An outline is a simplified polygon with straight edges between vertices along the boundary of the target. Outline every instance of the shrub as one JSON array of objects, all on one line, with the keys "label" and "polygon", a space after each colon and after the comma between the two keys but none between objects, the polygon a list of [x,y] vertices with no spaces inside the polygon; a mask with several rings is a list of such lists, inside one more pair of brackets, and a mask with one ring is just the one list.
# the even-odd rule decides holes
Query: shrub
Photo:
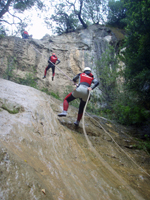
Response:
[{"label": "shrub", "polygon": [[48,89],[46,88],[42,88],[41,91],[45,93],[54,97],[55,98],[60,100],[59,94],[58,93],[56,94],[53,92],[48,91]]},{"label": "shrub", "polygon": [[7,59],[7,68],[3,76],[4,79],[11,80],[14,76],[14,71],[13,71],[15,68],[16,62],[16,58],[11,56],[10,55]]},{"label": "shrub", "polygon": [[37,79],[33,74],[29,73],[28,72],[25,76],[25,78],[19,78],[15,81],[17,81],[17,83],[24,85],[31,86],[29,87],[37,88]]},{"label": "shrub", "polygon": [[113,109],[115,114],[115,119],[120,123],[126,125],[136,124],[140,124],[148,118],[149,116],[148,112],[138,103],[138,98],[137,100],[136,94],[128,91],[128,95],[124,90],[124,93],[120,93],[118,96],[118,99],[115,100],[113,105]]}]

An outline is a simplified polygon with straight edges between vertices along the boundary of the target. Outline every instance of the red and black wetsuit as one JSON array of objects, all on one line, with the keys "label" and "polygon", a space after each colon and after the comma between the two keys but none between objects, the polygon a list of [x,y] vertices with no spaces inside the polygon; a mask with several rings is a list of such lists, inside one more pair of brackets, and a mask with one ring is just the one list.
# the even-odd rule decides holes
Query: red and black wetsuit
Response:
[{"label": "red and black wetsuit", "polygon": [[22,36],[24,39],[28,39],[29,37],[29,35],[27,31],[23,31]]},{"label": "red and black wetsuit", "polygon": [[[69,106],[69,102],[73,101],[74,99],[78,98],[80,99],[80,103],[79,107],[78,116],[77,120],[80,121],[82,117],[84,107],[86,103],[87,97],[88,99],[88,94],[89,92],[87,88],[90,87],[92,88],[92,90],[99,85],[99,83],[95,78],[94,80],[93,74],[88,72],[84,72],[77,75],[73,78],[73,81],[76,82],[78,78],[79,79],[79,83],[77,89],[72,92],[65,97],[63,104],[63,110],[66,111],[67,111]],[[93,84],[91,87],[92,82]]]},{"label": "red and black wetsuit", "polygon": [[44,75],[46,77],[47,72],[51,67],[52,69],[52,70],[53,76],[52,74],[53,78],[55,74],[55,68],[56,60],[58,65],[60,62],[60,61],[55,55],[51,55],[53,56],[50,56],[48,61],[49,65],[47,66],[45,70]]}]

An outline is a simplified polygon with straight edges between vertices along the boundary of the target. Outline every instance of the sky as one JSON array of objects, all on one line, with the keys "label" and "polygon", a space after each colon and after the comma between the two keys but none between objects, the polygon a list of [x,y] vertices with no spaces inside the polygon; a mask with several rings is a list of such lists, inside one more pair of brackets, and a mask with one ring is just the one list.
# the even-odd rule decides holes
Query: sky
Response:
[{"label": "sky", "polygon": [[[46,34],[53,35],[52,30],[47,28],[45,23],[44,22],[44,16],[49,17],[54,13],[54,4],[58,1],[56,0],[52,0],[50,1],[54,3],[51,6],[49,2],[49,1],[44,0],[46,5],[47,2],[47,4],[45,8],[49,11],[43,13],[39,10],[36,10],[36,8],[33,8],[29,10],[24,11],[24,13],[22,14],[16,13],[18,14],[12,13],[15,12],[13,9],[9,11],[13,14],[17,16],[22,19],[24,19],[24,17],[29,17],[27,18],[31,19],[31,22],[28,22],[28,28],[27,26],[26,31],[30,34],[28,35],[32,35],[32,38],[35,39],[42,39]],[[6,33],[9,35],[15,35],[15,31],[16,29],[14,25],[12,26],[7,26],[9,30],[10,31]],[[14,18],[8,14],[6,16],[6,20],[7,20],[12,23],[13,21],[17,21],[17,18]],[[16,35],[20,37],[21,37],[21,33],[20,35]],[[62,0],[58,0],[59,2]],[[19,19],[18,22],[20,22]]]},{"label": "sky", "polygon": [[[32,19],[30,24],[29,22],[27,29],[26,27],[26,31],[30,34],[28,35],[32,35],[32,38],[35,39],[42,39],[46,34],[53,35],[54,35],[51,30],[47,28],[45,23],[44,22],[44,16],[49,17],[54,13],[54,5],[59,2],[60,4],[61,0],[50,0],[52,1],[43,0],[45,5],[46,5],[45,10],[47,10],[47,13],[46,11],[42,13],[40,10],[36,10],[36,8],[31,8],[30,10],[26,10],[21,14],[17,13],[16,16],[17,16],[22,19],[27,16],[29,16],[30,19]],[[9,35],[15,35],[15,27],[14,25],[12,26],[5,26],[10,30],[6,33]],[[6,20],[7,20],[12,23],[14,19],[16,22],[17,20],[17,18],[14,18],[7,13],[6,16]],[[11,8],[10,7],[10,12],[15,15],[14,10]],[[18,36],[21,37],[21,35]],[[32,26],[31,24],[32,22]],[[18,21],[19,23],[19,20]]]},{"label": "sky", "polygon": [[33,24],[32,26],[28,26],[27,29],[27,30],[30,36],[31,34],[34,39],[39,39],[43,38],[46,34],[52,35],[52,32],[49,28],[48,30],[45,24],[43,19],[38,17],[39,16],[34,15],[32,18],[32,24]]},{"label": "sky", "polygon": [[[46,27],[46,24],[44,22],[44,14],[46,14],[38,10],[38,11],[33,8],[32,9],[24,11],[24,13],[22,14],[18,14],[17,12],[17,16],[22,19],[25,17],[27,17],[31,19],[31,22],[28,23],[28,28],[27,26],[26,31],[30,34],[28,35],[32,35],[32,38],[37,39],[42,39],[46,34],[53,35],[52,31]],[[12,26],[7,26],[9,25],[5,26],[9,29],[8,34],[9,35],[14,35],[15,33],[15,29],[16,29],[14,25]],[[8,13],[6,16],[6,19],[10,22],[14,21],[13,20],[17,21],[17,18],[10,17]],[[13,12],[14,11],[10,12],[13,13]],[[18,36],[21,37],[21,35]]]},{"label": "sky", "polygon": [[50,17],[50,16],[51,15],[47,16],[48,14],[52,14],[52,12],[50,9],[48,13],[44,12],[43,13],[39,10],[37,10],[33,8],[29,11],[25,11],[25,15],[30,15],[28,16],[32,19],[31,21],[32,25],[28,25],[27,30],[30,36],[31,34],[34,39],[39,39],[43,38],[46,34],[52,35],[53,34],[51,30],[47,28],[45,22],[44,23],[44,18],[45,16]]}]

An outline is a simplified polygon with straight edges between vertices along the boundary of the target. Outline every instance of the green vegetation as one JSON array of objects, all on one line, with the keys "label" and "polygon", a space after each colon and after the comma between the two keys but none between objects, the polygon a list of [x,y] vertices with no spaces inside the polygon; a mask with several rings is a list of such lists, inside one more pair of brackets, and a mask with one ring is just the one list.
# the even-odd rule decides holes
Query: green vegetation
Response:
[{"label": "green vegetation", "polygon": [[124,52],[126,68],[125,69],[125,74],[124,74],[127,86],[130,91],[134,91],[136,94],[138,101],[137,103],[141,106],[147,109],[150,109],[150,55],[150,1],[142,0],[137,0],[129,1],[131,0],[126,0],[125,5],[127,9],[127,16],[128,22],[126,30],[127,34],[124,45],[127,47],[125,53]]},{"label": "green vegetation", "polygon": [[37,82],[36,71],[33,66],[32,68],[31,66],[32,72],[33,73],[26,73],[25,77],[24,78],[16,77],[14,71],[16,68],[17,70],[17,61],[16,57],[10,56],[9,56],[7,60],[7,68],[4,74],[3,73],[3,78],[9,80],[11,80],[17,83],[29,86],[36,88],[37,88]]},{"label": "green vegetation", "polygon": [[[15,57],[9,57],[7,60],[7,68],[3,76],[4,79],[11,80],[19,84],[20,84],[32,87],[46,93],[47,94],[52,96],[57,99],[61,100],[58,93],[56,94],[53,92],[49,92],[47,88],[45,88],[39,89],[37,85],[37,79],[38,81],[36,74],[37,72],[35,67],[30,67],[30,68],[32,72],[30,72],[26,73],[24,78],[16,77],[15,72],[14,74],[14,69],[16,69],[17,68],[16,59]],[[26,66],[22,66],[22,69],[26,68],[24,67]]]},{"label": "green vegetation", "polygon": [[[108,114],[110,118],[116,119],[119,123],[127,125],[132,125],[134,124],[139,126],[148,121],[150,117],[149,111],[150,109],[150,64],[149,66],[150,60],[150,8],[150,1],[142,0],[123,0],[117,1],[111,0],[108,5],[108,24],[112,26],[121,28],[125,28],[126,33],[126,37],[121,39],[123,44],[122,48],[126,46],[123,56],[118,57],[125,63],[124,69],[119,69],[117,65],[113,66],[115,57],[114,52],[107,52],[113,56],[112,62],[109,62],[108,56],[103,55],[101,61],[97,65],[97,69],[98,67],[100,72],[101,88],[104,98],[103,102],[107,102],[107,105],[103,111]],[[120,77],[122,77],[122,82],[120,82],[121,88],[118,88],[117,84],[116,84]],[[100,66],[107,66],[102,69],[100,69]],[[111,73],[109,70],[109,66],[111,66]]]},{"label": "green vegetation", "polygon": [[[54,33],[62,34],[63,33],[67,33],[74,30],[78,29],[80,25],[81,24],[83,28],[87,28],[89,24],[95,24],[104,23],[104,15],[107,11],[106,1],[104,0],[82,0],[73,2],[73,1],[64,0],[60,2],[59,2],[54,5],[54,12],[56,14],[52,14],[50,18],[46,16],[45,20],[46,24],[52,29]],[[53,24],[57,24],[54,28]]]},{"label": "green vegetation", "polygon": [[[55,33],[59,34],[59,35],[63,33],[67,33],[75,30],[77,26],[78,22],[78,19],[76,17],[74,13],[72,13],[68,15],[65,11],[65,4],[63,3],[58,4],[55,8],[55,15],[53,14],[50,19],[54,21],[57,24],[55,29],[54,32]],[[46,20],[46,23],[48,23],[48,20]]]},{"label": "green vegetation", "polygon": [[3,76],[4,79],[11,80],[14,76],[14,70],[16,66],[16,57],[9,56],[7,59],[7,68]]},{"label": "green vegetation", "polygon": [[[28,17],[24,16],[24,18],[23,20],[18,16],[26,10],[32,9],[30,8],[35,7],[40,10],[44,7],[43,1],[39,0],[29,0],[25,1],[19,0],[8,0],[6,1],[0,1],[0,29],[4,28],[6,32],[7,30],[5,26],[6,25],[12,27],[10,26],[15,25],[16,29],[16,31],[15,29],[16,34],[21,32],[24,28],[26,28],[28,23],[29,23]],[[8,16],[5,18],[6,14]],[[19,15],[18,14],[19,12]]]},{"label": "green vegetation", "polygon": [[52,96],[57,99],[61,100],[58,93],[56,94],[53,92],[48,91],[48,89],[47,88],[43,88],[39,90],[47,94]]},{"label": "green vegetation", "polygon": [[6,33],[4,28],[1,24],[0,22],[0,39],[6,36]]},{"label": "green vegetation", "polygon": [[108,3],[108,7],[107,24],[111,25],[115,27],[122,28],[126,27],[127,23],[126,18],[126,10],[125,5],[123,1],[123,0],[118,1],[112,0],[110,0]]},{"label": "green vegetation", "polygon": [[96,63],[97,65],[97,69],[99,76],[99,78],[101,82],[101,89],[103,94],[103,98],[105,102],[108,102],[108,107],[111,107],[114,99],[117,94],[118,90],[117,78],[119,78],[119,74],[118,71],[122,70],[119,68],[118,61],[117,57],[115,55],[115,51],[113,47],[109,45],[108,46],[108,47],[104,53],[102,55],[101,60],[100,60]]},{"label": "green vegetation", "polygon": [[19,113],[19,108],[17,108],[9,109],[8,106],[7,106],[3,104],[1,108],[7,111],[11,114],[15,114]]},{"label": "green vegetation", "polygon": [[118,29],[117,27],[109,26],[108,26],[115,35],[119,41],[123,41],[125,38],[125,34],[124,36],[125,30],[123,29]]},{"label": "green vegetation", "polygon": [[[124,68],[120,66],[119,65],[119,60],[118,56],[115,55],[115,53],[114,49],[110,46],[108,46],[108,48],[105,53],[104,52],[101,59],[97,64],[97,70],[99,74],[100,84],[100,88],[102,91],[102,97],[98,99],[92,100],[94,105],[95,105],[97,100],[102,105],[106,103],[105,107],[103,108],[96,108],[96,106],[92,106],[94,107],[90,109],[94,111],[97,110],[96,115],[99,111],[103,116],[108,117],[110,118],[108,119],[113,119],[122,124],[127,125],[132,125],[134,124],[139,125],[141,124],[149,118],[149,113],[146,108],[139,103],[139,98],[136,92],[137,91],[130,91],[128,86],[125,81],[124,74]],[[89,106],[90,108],[90,103]]]},{"label": "green vegetation", "polygon": [[96,91],[92,91],[91,94],[90,99],[87,105],[87,110],[85,111],[98,115],[100,115],[101,111],[100,105],[99,104],[101,101],[101,96],[97,97],[99,96],[94,92]]},{"label": "green vegetation", "polygon": [[119,93],[113,104],[114,118],[115,119],[120,123],[126,125],[134,125],[132,124],[139,125],[141,124],[149,118],[149,115],[146,109],[137,103],[137,99],[134,93],[124,91],[123,93]]},{"label": "green vegetation", "polygon": [[[150,153],[150,140],[147,136],[147,140],[135,139],[139,142],[137,143],[139,144],[133,145],[133,148],[146,151],[146,152]],[[146,136],[145,137],[146,139]]]},{"label": "green vegetation", "polygon": [[38,89],[37,86],[37,78],[34,74],[28,73],[25,75],[25,78],[18,78],[17,77],[16,82],[20,84],[25,85]]}]

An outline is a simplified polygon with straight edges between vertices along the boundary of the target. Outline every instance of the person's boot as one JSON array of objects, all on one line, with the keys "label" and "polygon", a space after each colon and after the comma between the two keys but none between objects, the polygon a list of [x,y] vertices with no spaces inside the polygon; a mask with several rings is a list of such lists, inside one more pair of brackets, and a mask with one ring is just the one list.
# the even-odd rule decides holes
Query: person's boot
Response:
[{"label": "person's boot", "polygon": [[64,115],[64,118],[67,114],[67,111],[63,111],[63,112],[58,114],[59,117],[63,117]]},{"label": "person's boot", "polygon": [[79,126],[79,122],[81,122],[77,120],[73,123],[77,126]]},{"label": "person's boot", "polygon": [[54,77],[52,77],[52,82],[54,79]]},{"label": "person's boot", "polygon": [[43,79],[47,77],[45,76],[44,74]]}]

